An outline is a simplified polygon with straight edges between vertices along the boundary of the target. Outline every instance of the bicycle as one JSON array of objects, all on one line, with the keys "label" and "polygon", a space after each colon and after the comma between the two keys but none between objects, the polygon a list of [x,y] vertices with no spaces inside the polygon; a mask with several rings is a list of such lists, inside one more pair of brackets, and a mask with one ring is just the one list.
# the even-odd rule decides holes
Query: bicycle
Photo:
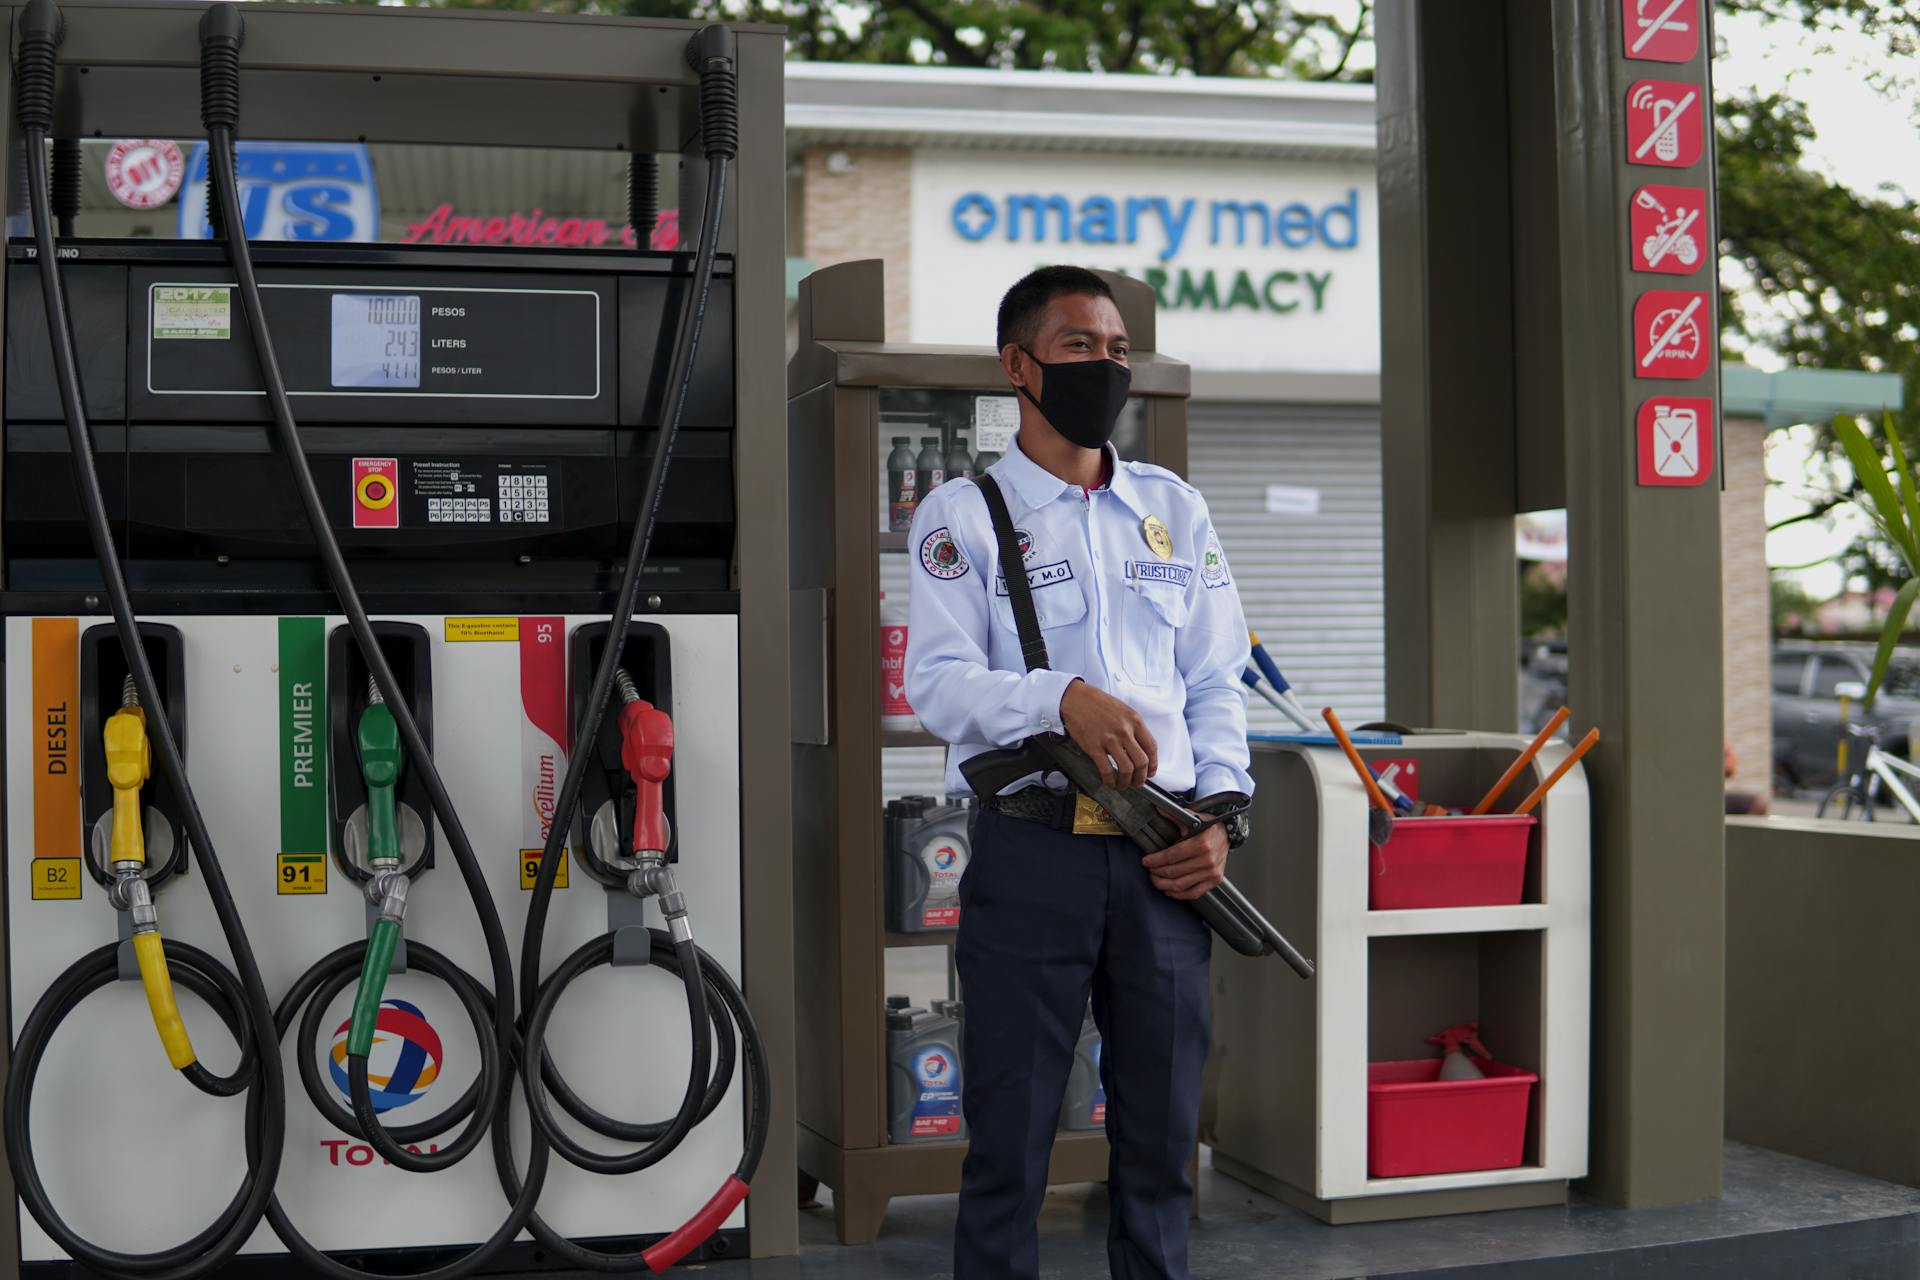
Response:
[{"label": "bicycle", "polygon": [[1875,821],[1876,806],[1904,815],[1906,821],[1920,823],[1920,803],[1907,781],[1920,782],[1920,767],[1882,750],[1880,746],[1881,729],[1877,726],[1850,724],[1845,727],[1849,735],[1867,744],[1859,766],[1850,777],[1831,788],[1821,800],[1815,817],[1825,819],[1831,817],[1841,821]]}]

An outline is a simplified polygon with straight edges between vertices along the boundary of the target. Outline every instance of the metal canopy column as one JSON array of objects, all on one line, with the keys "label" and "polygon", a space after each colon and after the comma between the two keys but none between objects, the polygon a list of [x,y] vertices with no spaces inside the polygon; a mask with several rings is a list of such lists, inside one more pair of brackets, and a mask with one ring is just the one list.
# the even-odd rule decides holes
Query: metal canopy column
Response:
[{"label": "metal canopy column", "polygon": [[[1513,512],[1564,503],[1569,511],[1571,729],[1601,728],[1601,746],[1585,759],[1593,796],[1596,970],[1590,1192],[1629,1206],[1717,1197],[1722,1160],[1724,959],[1718,459],[1705,453],[1695,488],[1642,484],[1638,420],[1681,397],[1717,396],[1714,254],[1709,3],[1689,1],[1698,48],[1685,62],[1627,57],[1633,0],[1476,0],[1442,5],[1383,0],[1378,16],[1390,715],[1416,723],[1510,729],[1514,718],[1516,631]],[[1708,197],[1695,229],[1701,252],[1683,275],[1633,271],[1629,230],[1633,197],[1647,183],[1701,188]],[[1644,79],[1693,86],[1704,135],[1699,159],[1629,160],[1629,89]],[[1705,359],[1661,380],[1637,375],[1634,305],[1658,289],[1705,295],[1693,311]],[[1705,405],[1695,446],[1717,456],[1717,409]]]}]

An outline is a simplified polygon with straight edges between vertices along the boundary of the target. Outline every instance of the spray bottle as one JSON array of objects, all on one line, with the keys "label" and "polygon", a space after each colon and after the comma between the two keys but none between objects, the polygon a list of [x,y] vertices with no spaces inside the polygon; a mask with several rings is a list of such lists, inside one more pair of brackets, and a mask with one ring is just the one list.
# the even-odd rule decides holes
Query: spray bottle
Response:
[{"label": "spray bottle", "polygon": [[910,529],[918,497],[915,457],[911,450],[909,437],[895,435],[891,440],[893,448],[887,460],[889,519],[888,530],[895,532],[905,532]]},{"label": "spray bottle", "polygon": [[1442,1046],[1445,1052],[1438,1080],[1443,1081],[1464,1081],[1484,1078],[1485,1072],[1461,1049],[1463,1044],[1482,1060],[1491,1060],[1491,1055],[1477,1035],[1477,1021],[1455,1025],[1428,1039],[1427,1043]]}]

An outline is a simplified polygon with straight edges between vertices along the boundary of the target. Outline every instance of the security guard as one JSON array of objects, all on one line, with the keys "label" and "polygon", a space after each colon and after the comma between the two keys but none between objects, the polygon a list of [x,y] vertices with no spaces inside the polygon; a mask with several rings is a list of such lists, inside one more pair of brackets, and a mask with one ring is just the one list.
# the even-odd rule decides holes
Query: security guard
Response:
[{"label": "security guard", "polygon": [[[1020,396],[1018,438],[989,472],[1005,494],[1051,668],[1027,671],[984,494],[970,480],[947,483],[920,502],[908,544],[915,558],[906,667],[910,700],[923,725],[950,744],[947,791],[967,791],[959,764],[977,752],[1062,730],[1099,762],[1106,782],[1135,787],[1151,777],[1170,791],[1201,796],[1196,808],[1234,807],[1251,794],[1243,684],[1249,648],[1242,607],[1201,495],[1160,466],[1120,461],[1108,442],[1129,390],[1128,334],[1105,281],[1085,269],[1057,266],[1034,271],[1006,293],[998,316],[1002,368]],[[1246,838],[1243,818],[1147,857],[1098,811],[1034,777],[982,802],[961,895],[957,964],[967,1003],[963,1059],[963,1108],[970,1133],[955,1241],[955,1280],[1028,1280],[1039,1275],[1036,1225],[1065,1086],[1089,994],[1103,1041],[1100,1063],[1110,1144],[1109,1270],[1119,1280],[1187,1277],[1188,1163],[1196,1144],[1202,1069],[1209,1042],[1209,929],[1185,903],[1222,882],[1229,846]]]}]

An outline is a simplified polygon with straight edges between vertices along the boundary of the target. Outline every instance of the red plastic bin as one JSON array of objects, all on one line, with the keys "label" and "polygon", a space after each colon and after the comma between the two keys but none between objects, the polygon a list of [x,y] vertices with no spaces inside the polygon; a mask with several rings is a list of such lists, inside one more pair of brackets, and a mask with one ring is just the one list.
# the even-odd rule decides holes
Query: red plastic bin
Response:
[{"label": "red plastic bin", "polygon": [[1368,1064],[1368,1176],[1382,1178],[1513,1168],[1522,1163],[1531,1093],[1538,1079],[1536,1074],[1480,1058],[1473,1059],[1487,1075],[1480,1080],[1440,1081],[1441,1058]]},{"label": "red plastic bin", "polygon": [[1370,909],[1389,910],[1511,905],[1521,902],[1530,835],[1537,819],[1530,814],[1397,818],[1386,845],[1370,848]]}]

